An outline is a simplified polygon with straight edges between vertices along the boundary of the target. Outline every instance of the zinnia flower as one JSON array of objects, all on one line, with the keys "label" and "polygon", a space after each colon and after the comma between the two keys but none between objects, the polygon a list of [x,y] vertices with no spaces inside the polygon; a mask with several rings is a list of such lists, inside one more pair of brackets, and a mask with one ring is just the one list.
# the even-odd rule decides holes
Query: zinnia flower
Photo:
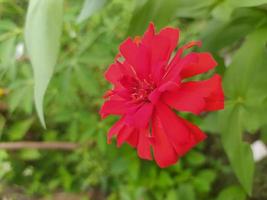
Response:
[{"label": "zinnia flower", "polygon": [[173,110],[189,112],[198,115],[203,112],[223,109],[224,105],[224,98],[220,76],[216,74],[207,80],[199,81],[186,81],[187,78],[206,72],[214,68],[217,64],[210,53],[205,52],[201,53],[193,52],[183,55],[185,50],[196,45],[201,46],[200,42],[191,42],[179,48],[176,53],[172,55],[175,49],[179,39],[179,30],[168,27],[162,29],[159,33],[155,33],[154,25],[151,23],[148,28],[143,37],[137,37],[133,40],[130,38],[126,39],[119,47],[120,52],[108,69],[105,74],[106,79],[113,84],[113,89],[107,92],[105,96],[106,100],[101,109],[100,113],[103,119],[109,115],[119,115],[120,119],[110,128],[108,135],[108,142],[110,142],[112,137],[116,135],[117,141],[117,145],[120,146],[125,142],[137,149],[138,156],[143,159],[152,160],[152,153],[157,164],[161,167],[166,167],[177,162],[179,158],[200,142],[206,138],[205,134],[195,125],[177,115]]}]

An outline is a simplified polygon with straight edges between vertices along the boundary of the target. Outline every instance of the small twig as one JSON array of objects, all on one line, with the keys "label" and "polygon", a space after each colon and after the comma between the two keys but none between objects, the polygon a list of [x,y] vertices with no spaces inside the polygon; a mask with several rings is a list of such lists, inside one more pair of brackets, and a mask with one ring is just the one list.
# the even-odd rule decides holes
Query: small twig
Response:
[{"label": "small twig", "polygon": [[54,150],[67,150],[69,151],[77,149],[80,145],[76,143],[66,142],[35,142],[27,141],[23,141],[21,142],[0,142],[0,149],[11,150],[31,149],[35,149]]}]

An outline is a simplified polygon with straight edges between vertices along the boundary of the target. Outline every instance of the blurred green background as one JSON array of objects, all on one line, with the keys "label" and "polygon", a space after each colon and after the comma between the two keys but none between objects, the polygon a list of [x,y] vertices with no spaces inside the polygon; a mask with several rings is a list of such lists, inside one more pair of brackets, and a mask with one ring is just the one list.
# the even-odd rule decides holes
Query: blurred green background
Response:
[{"label": "blurred green background", "polygon": [[[267,38],[267,0],[107,0],[63,1],[63,22],[60,39],[60,48],[52,77],[45,95],[44,110],[47,129],[43,128],[36,114],[33,95],[34,77],[29,55],[25,47],[25,25],[35,18],[26,18],[29,1],[23,0],[0,0],[0,143],[23,141],[37,141],[41,142],[60,141],[78,143],[80,147],[71,151],[26,149],[16,151],[0,148],[0,199],[67,199],[150,200],[267,200],[267,158],[255,163],[253,159],[250,144],[257,140],[267,143],[267,52],[266,46]],[[111,117],[101,122],[98,112],[103,101],[102,96],[110,86],[104,79],[103,73],[112,62],[117,53],[119,44],[129,36],[142,35],[150,21],[154,22],[158,30],[167,25],[180,28],[181,34],[180,45],[193,40],[202,40],[203,47],[194,51],[208,51],[212,53],[219,64],[215,71],[223,76],[226,101],[226,110],[217,113],[205,114],[198,117],[183,112],[182,115],[202,128],[208,135],[208,139],[193,149],[175,165],[162,170],[153,162],[141,160],[137,157],[135,150],[124,144],[119,150],[114,143],[109,146],[106,142],[106,133],[117,117]],[[48,26],[59,13],[54,8],[42,7],[38,9],[50,8]],[[26,34],[35,34],[36,30],[28,29]],[[44,42],[48,38],[40,38],[40,48]],[[38,47],[39,41],[28,37]],[[40,0],[44,2],[54,2],[49,0]],[[209,74],[197,78],[206,78]]]}]

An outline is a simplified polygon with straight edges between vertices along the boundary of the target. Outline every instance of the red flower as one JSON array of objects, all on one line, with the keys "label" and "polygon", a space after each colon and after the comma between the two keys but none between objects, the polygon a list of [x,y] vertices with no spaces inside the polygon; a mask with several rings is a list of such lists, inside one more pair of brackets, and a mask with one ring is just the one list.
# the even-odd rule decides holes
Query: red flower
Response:
[{"label": "red flower", "polygon": [[140,158],[152,160],[151,149],[152,148],[155,161],[161,167],[166,167],[177,162],[178,158],[183,155],[207,136],[196,126],[175,114],[172,109],[193,113],[198,115],[202,112],[223,109],[224,105],[224,97],[221,84],[221,79],[219,75],[215,75],[208,80],[200,81],[185,81],[184,79],[206,72],[214,68],[217,64],[209,52],[200,53],[192,52],[183,57],[184,50],[196,45],[200,46],[201,42],[192,42],[180,47],[172,58],[172,54],[177,44],[179,37],[179,30],[168,27],[163,29],[156,35],[153,24],[151,23],[142,38],[138,37],[133,40],[129,38],[124,41],[120,47],[120,52],[105,74],[106,79],[115,86],[105,96],[106,100],[101,109],[100,113],[103,118],[111,114],[121,116],[120,120],[115,123],[108,133],[108,142],[115,135],[117,138],[117,145],[121,146],[124,141],[133,147],[137,148],[137,152]]}]

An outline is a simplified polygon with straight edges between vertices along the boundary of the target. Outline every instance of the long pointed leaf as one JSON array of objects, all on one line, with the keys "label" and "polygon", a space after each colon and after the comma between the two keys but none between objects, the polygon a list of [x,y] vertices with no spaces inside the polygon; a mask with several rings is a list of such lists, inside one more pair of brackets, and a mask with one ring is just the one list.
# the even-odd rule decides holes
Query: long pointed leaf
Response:
[{"label": "long pointed leaf", "polygon": [[25,31],[25,39],[27,48],[32,65],[34,74],[34,96],[36,109],[41,122],[45,128],[45,123],[43,111],[43,98],[49,82],[52,76],[53,72],[55,66],[60,45],[60,38],[62,26],[63,18],[63,0],[30,0],[28,9],[27,13]]}]

